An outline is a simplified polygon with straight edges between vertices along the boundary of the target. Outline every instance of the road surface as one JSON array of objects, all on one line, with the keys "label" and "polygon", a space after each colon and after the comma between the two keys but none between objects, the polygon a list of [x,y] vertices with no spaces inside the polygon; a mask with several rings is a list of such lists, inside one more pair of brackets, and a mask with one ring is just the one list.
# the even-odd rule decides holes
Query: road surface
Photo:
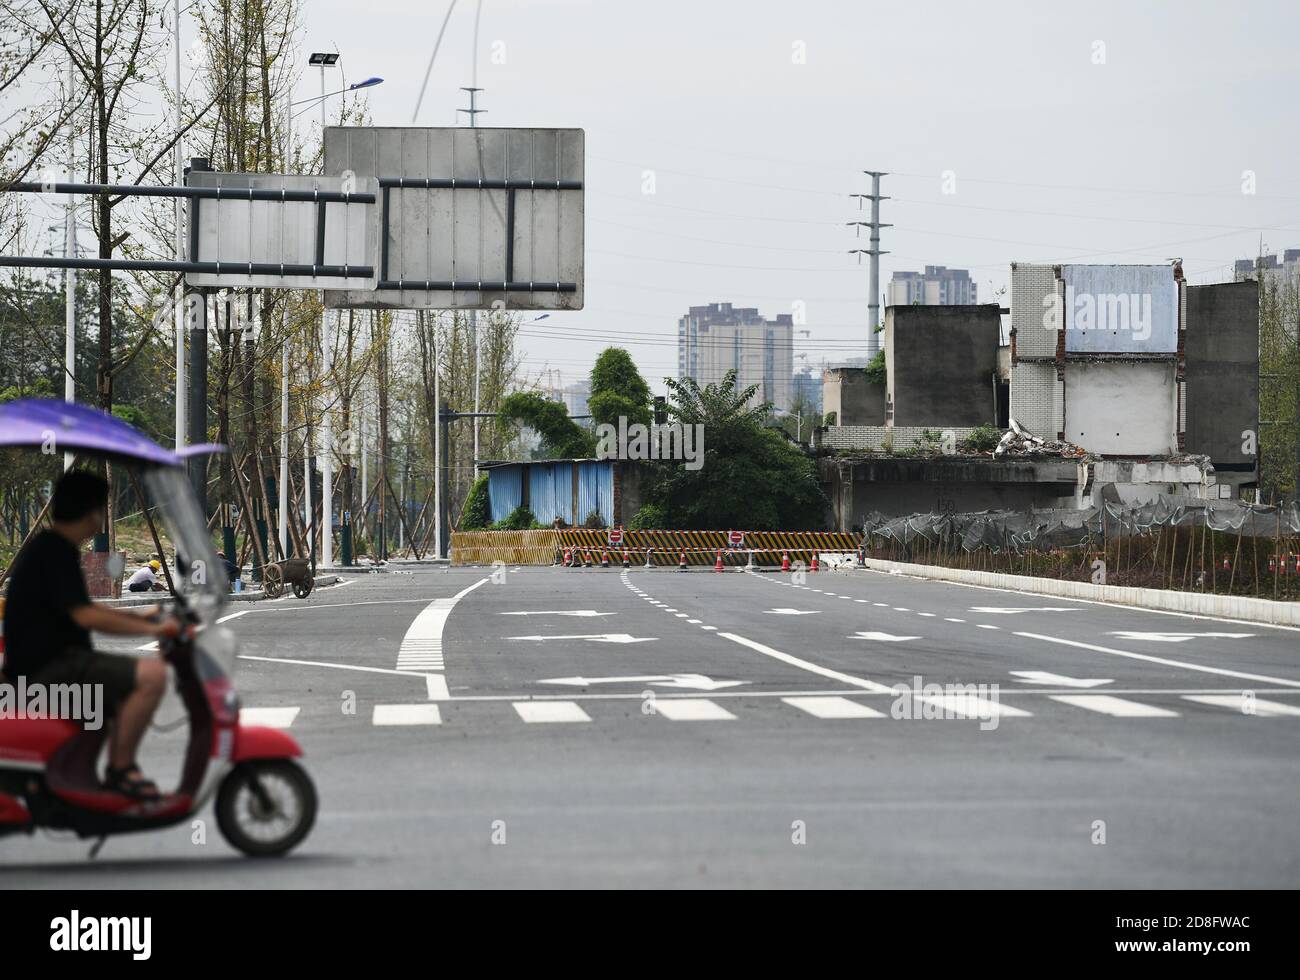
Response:
[{"label": "road surface", "polygon": [[[93,863],[84,842],[43,836],[0,839],[0,882],[9,887],[883,887],[1289,887],[1300,879],[1300,631],[1145,611],[859,571],[810,573],[802,585],[777,572],[417,567],[354,577],[310,597],[231,606],[242,649],[238,680],[248,721],[285,726],[301,741],[322,801],[318,825],[299,851],[282,861],[256,862],[236,855],[220,838],[208,807],[205,824],[110,840]],[[179,731],[152,733],[143,761],[163,781],[178,768]],[[158,721],[175,722],[180,707],[169,700]]]}]

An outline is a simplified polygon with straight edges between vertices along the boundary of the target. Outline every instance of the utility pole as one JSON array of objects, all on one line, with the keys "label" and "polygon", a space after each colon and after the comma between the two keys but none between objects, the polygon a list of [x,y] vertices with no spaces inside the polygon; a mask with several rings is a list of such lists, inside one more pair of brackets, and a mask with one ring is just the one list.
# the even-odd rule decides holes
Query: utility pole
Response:
[{"label": "utility pole", "polygon": [[[185,446],[186,420],[185,395],[185,287],[183,276],[176,286],[175,313],[175,361],[176,383],[175,418],[175,448]],[[183,183],[184,159],[182,133],[180,27],[180,0],[175,0],[174,7],[173,43],[174,93],[176,104],[176,141],[174,151],[175,180],[178,187]],[[174,251],[176,261],[184,261],[183,199],[179,197],[174,201]]]},{"label": "utility pole", "polygon": [[[288,433],[289,417],[289,343],[286,335],[281,341],[280,426],[281,424],[278,493],[278,535],[281,556],[288,557],[288,533],[289,437]],[[284,156],[283,169],[287,174],[292,154],[292,92],[286,94],[285,105]]]},{"label": "utility pole", "polygon": [[[321,563],[325,568],[333,565],[332,547],[333,453],[332,423],[331,419],[329,381],[332,365],[332,347],[328,329],[328,313],[325,307],[325,294],[323,289],[321,294],[322,312],[321,324],[323,399],[321,429],[321,464],[322,482],[321,505],[322,509],[321,530]],[[321,125],[322,147],[324,143],[327,116],[325,101],[326,96],[325,73],[330,64],[320,63],[321,98]],[[322,172],[324,168],[324,154],[322,148]]]},{"label": "utility pole", "polygon": [[893,225],[880,223],[880,201],[890,199],[880,194],[880,178],[888,172],[863,171],[872,178],[871,194],[853,194],[849,196],[858,198],[860,208],[862,199],[871,200],[871,222],[849,222],[849,224],[870,228],[870,248],[850,250],[856,254],[867,254],[870,259],[869,331],[867,342],[867,356],[869,361],[880,349],[877,331],[880,321],[879,256],[889,252],[880,250],[880,229]]},{"label": "utility pole", "polygon": [[[76,274],[74,269],[68,268],[65,273],[65,402],[75,402],[76,334]],[[67,194],[65,209],[65,258],[76,259],[75,197]],[[75,127],[70,118],[68,125],[68,182],[75,181],[74,149]],[[73,63],[70,57],[67,69],[66,98],[71,99],[75,80]],[[64,471],[71,468],[74,457],[72,453],[64,452]]]},{"label": "utility pole", "polygon": [[[473,411],[477,414],[480,410],[480,355],[477,328],[477,310],[470,310],[470,329],[474,363],[474,383],[473,387],[474,399]],[[470,128],[476,128],[476,115],[487,111],[477,108],[476,95],[484,89],[472,86],[461,89],[469,93],[470,108],[457,110],[469,114]],[[480,448],[479,437],[479,422],[476,416],[473,426],[473,454],[474,476],[478,477],[478,464]],[[482,194],[479,198],[480,212],[482,205]],[[480,228],[482,223],[480,213]]]}]

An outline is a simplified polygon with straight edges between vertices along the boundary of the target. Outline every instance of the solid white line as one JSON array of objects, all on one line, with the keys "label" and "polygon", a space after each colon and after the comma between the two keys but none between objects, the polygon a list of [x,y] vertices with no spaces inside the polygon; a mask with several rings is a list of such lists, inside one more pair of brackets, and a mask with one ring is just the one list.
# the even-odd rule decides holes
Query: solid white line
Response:
[{"label": "solid white line", "polygon": [[1229,708],[1243,714],[1252,713],[1248,708],[1252,709],[1254,714],[1260,717],[1300,716],[1300,707],[1279,702],[1245,697],[1239,693],[1228,695],[1183,695],[1183,699],[1212,706]]},{"label": "solid white line", "polygon": [[1108,695],[1092,694],[1079,694],[1075,695],[1054,695],[1049,699],[1073,706],[1115,717],[1177,717],[1179,713],[1162,708]]},{"label": "solid white line", "polygon": [[1263,682],[1290,687],[1300,688],[1300,681],[1289,680],[1280,678],[1194,664],[1150,655],[1134,653],[1077,641],[1026,632],[1015,632],[1017,636],[1051,642],[1107,654],[1201,672]]},{"label": "solid white line", "polygon": [[735,720],[735,715],[708,699],[679,699],[675,700],[655,700],[655,713],[675,721],[692,721]]},{"label": "solid white line", "polygon": [[591,717],[574,701],[561,701],[539,702],[531,701],[527,702],[514,702],[513,707],[525,723],[562,723],[591,722]]},{"label": "solid white line", "polygon": [[733,633],[719,632],[720,636],[795,667],[854,686],[879,693],[892,693],[893,689],[886,685],[821,666],[774,649]]},{"label": "solid white line", "polygon": [[316,667],[338,669],[412,677],[421,677],[425,676],[422,672],[335,663],[282,658],[267,657],[241,654],[238,659],[273,663]]},{"label": "solid white line", "polygon": [[239,713],[239,722],[241,726],[259,726],[283,729],[289,728],[300,712],[300,707],[251,707],[241,709]]},{"label": "solid white line", "polygon": [[416,704],[374,705],[371,724],[378,726],[440,725],[441,719],[438,704]]},{"label": "solid white line", "polygon": [[887,717],[884,713],[843,697],[833,696],[826,697],[811,696],[783,697],[782,701],[820,719],[879,718]]},{"label": "solid white line", "polygon": [[224,623],[230,620],[246,615],[250,610],[247,609],[234,612],[219,618],[215,622],[218,624]]}]

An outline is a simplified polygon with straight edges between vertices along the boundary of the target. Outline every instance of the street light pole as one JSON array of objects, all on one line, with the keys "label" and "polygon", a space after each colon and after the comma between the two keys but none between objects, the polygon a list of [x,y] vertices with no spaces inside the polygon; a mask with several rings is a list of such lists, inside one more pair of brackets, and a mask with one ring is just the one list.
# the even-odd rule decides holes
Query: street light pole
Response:
[{"label": "street light pole", "polygon": [[[75,402],[76,330],[76,272],[70,268],[65,271],[65,402]],[[67,195],[65,210],[65,257],[76,258],[76,233],[74,203],[73,195]],[[74,179],[74,125],[69,118],[68,129],[68,177],[70,181]],[[74,67],[70,57],[67,69],[67,98],[71,99],[74,82]],[[72,453],[64,452],[64,470],[70,469],[74,458]]]},{"label": "street light pole", "polygon": [[[470,329],[473,354],[474,374],[473,392],[474,402],[474,413],[480,413],[480,351],[477,327],[477,310],[470,309]],[[470,107],[459,111],[469,114],[470,128],[476,128],[476,118],[479,113],[487,111],[477,108],[476,99],[477,93],[482,92],[481,88],[470,86],[461,89],[469,93]],[[480,450],[480,440],[479,421],[476,416],[473,422],[473,455],[474,475],[477,480],[479,472],[478,465]]]},{"label": "street light pole", "polygon": [[[185,337],[184,282],[182,277],[176,287],[174,312],[176,389],[175,412],[175,448],[185,446],[186,420],[185,397],[186,342]],[[175,13],[173,29],[174,95],[176,102],[176,141],[174,149],[175,182],[178,187],[183,183],[184,159],[181,131],[182,125],[180,51],[180,0],[175,0],[174,9]],[[183,209],[183,199],[178,197],[174,204],[174,255],[178,262],[184,260]]]},{"label": "street light pole", "polygon": [[[325,568],[333,565],[332,540],[333,464],[333,442],[330,403],[329,377],[332,366],[328,313],[325,307],[325,293],[323,289],[321,294],[322,312],[321,327],[323,394],[320,447],[322,482],[321,505],[322,510],[321,529],[321,563]],[[337,54],[332,58],[321,58],[317,62],[320,68],[321,103],[322,172],[324,172],[324,142],[327,117],[325,101],[326,96],[325,71],[337,62]]]}]

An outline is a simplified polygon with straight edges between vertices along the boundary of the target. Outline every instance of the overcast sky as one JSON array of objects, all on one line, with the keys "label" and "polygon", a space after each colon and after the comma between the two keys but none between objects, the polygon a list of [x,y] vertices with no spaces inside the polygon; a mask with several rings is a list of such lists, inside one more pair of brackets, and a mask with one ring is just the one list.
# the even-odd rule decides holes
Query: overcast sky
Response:
[{"label": "overcast sky", "polygon": [[[809,335],[797,335],[798,365],[860,354],[867,327],[868,269],[847,251],[864,244],[845,223],[863,217],[849,194],[869,189],[863,168],[888,170],[882,287],[893,271],[933,264],[969,268],[986,301],[1007,283],[1010,261],[1156,262],[1180,255],[1192,283],[1229,279],[1234,258],[1300,245],[1299,3],[963,3],[745,2],[482,0],[477,52],[473,43],[476,0],[458,0],[434,68],[418,125],[452,125],[476,70],[486,126],[583,128],[586,132],[586,309],[529,325],[524,336],[528,370],[560,369],[566,383],[586,374],[598,346],[614,341],[630,347],[651,383],[675,371],[676,320],[690,305],[725,300],[776,315],[804,303]],[[347,82],[381,74],[386,82],[369,93],[375,124],[408,125],[447,2],[306,0],[300,50],[340,49]],[[299,99],[320,91],[315,70],[304,74]],[[655,171],[655,194],[641,192],[646,170]],[[1243,194],[1243,171],[1254,172],[1255,194]],[[957,192],[942,193],[947,170]]]}]

